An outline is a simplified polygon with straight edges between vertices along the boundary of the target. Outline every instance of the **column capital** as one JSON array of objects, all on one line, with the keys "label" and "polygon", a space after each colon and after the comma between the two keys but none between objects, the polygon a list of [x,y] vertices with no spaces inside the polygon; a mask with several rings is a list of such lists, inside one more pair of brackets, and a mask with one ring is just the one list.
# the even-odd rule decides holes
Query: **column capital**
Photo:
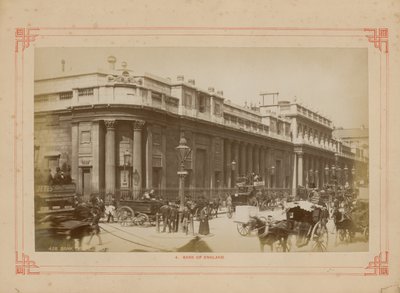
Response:
[{"label": "column capital", "polygon": [[107,129],[115,129],[115,128],[117,121],[114,119],[110,119],[112,120],[104,120],[104,123]]},{"label": "column capital", "polygon": [[137,120],[133,121],[133,126],[134,130],[142,130],[145,124],[145,121],[141,120]]}]

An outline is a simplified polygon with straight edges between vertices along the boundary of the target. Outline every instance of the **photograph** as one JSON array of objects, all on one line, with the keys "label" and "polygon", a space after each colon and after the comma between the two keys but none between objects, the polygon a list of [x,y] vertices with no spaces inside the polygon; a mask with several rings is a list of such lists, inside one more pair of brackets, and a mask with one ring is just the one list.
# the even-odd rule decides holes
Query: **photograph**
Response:
[{"label": "photograph", "polygon": [[250,47],[40,47],[34,49],[33,155],[34,169],[34,235],[36,252],[98,252],[293,253],[369,252],[369,191],[369,119],[368,48],[361,48]]}]

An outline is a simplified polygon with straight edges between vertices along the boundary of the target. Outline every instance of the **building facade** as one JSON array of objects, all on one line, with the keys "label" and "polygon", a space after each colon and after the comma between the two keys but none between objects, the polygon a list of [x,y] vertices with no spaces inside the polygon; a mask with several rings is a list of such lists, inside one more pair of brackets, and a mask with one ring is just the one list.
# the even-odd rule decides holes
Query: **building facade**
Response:
[{"label": "building facade", "polygon": [[[35,123],[34,127],[35,145],[35,170],[42,173],[49,169],[54,173],[57,168],[69,168],[78,192],[87,198],[94,193],[138,196],[145,190],[154,189],[162,195],[177,194],[178,182],[178,160],[176,150],[181,137],[185,137],[192,151],[184,165],[189,174],[185,179],[185,186],[190,192],[210,194],[214,191],[233,188],[238,177],[254,173],[259,174],[264,181],[266,188],[280,188],[294,192],[297,186],[303,186],[312,183],[319,187],[328,182],[325,172],[326,166],[338,165],[351,171],[353,167],[364,168],[367,161],[367,157],[359,156],[345,143],[332,138],[332,121],[295,103],[282,101],[275,104],[251,108],[236,105],[223,96],[222,92],[210,87],[206,90],[196,87],[194,80],[185,81],[183,76],[179,76],[175,82],[148,74],[136,76],[125,65],[119,70],[114,70],[115,58],[109,58],[110,68],[109,72],[97,72],[74,75],[63,74],[58,77],[35,80]],[[352,181],[351,175],[345,180]]]}]

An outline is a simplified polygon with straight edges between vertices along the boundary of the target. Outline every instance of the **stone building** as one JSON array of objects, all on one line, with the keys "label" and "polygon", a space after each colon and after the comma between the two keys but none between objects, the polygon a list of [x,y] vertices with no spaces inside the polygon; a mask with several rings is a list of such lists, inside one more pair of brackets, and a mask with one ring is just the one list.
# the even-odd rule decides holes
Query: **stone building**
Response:
[{"label": "stone building", "polygon": [[92,72],[73,75],[62,74],[51,78],[35,80],[34,120],[35,150],[35,166],[38,173],[50,169],[54,173],[57,167],[70,166],[72,178],[76,185],[77,191],[87,198],[93,193],[122,195],[129,194],[136,197],[145,190],[154,189],[162,195],[177,194],[178,182],[178,162],[176,149],[181,136],[185,137],[192,151],[185,165],[188,175],[185,180],[185,187],[192,193],[213,194],[213,191],[233,188],[238,177],[257,172],[264,181],[267,188],[279,188],[293,192],[297,186],[312,182],[319,187],[328,181],[323,175],[325,166],[336,164],[351,170],[356,160],[364,164],[366,158],[356,156],[346,144],[332,138],[332,121],[298,104],[282,101],[275,104],[251,108],[236,105],[225,98],[222,92],[210,87],[206,90],[196,87],[195,80],[186,80],[181,75],[174,81],[147,74],[135,76],[124,62],[121,69],[115,70],[115,57],[109,57],[110,69],[105,72]]}]

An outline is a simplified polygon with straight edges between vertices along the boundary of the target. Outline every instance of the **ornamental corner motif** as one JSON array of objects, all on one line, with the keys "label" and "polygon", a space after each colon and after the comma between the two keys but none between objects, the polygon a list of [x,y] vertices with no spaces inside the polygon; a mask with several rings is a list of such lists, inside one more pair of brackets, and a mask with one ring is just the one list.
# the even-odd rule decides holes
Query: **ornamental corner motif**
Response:
[{"label": "ornamental corner motif", "polygon": [[388,276],[389,274],[389,257],[388,259],[389,253],[390,252],[386,251],[384,252],[380,252],[379,255],[375,256],[372,262],[371,260],[366,268],[364,269],[368,271],[363,274],[366,276]]},{"label": "ornamental corner motif", "polygon": [[29,255],[22,253],[22,256],[20,260],[19,255],[17,251],[16,253],[15,266],[15,273],[18,275],[38,275],[41,273],[35,269],[39,269],[39,267],[34,261],[30,259]]},{"label": "ornamental corner motif", "polygon": [[369,42],[373,43],[375,48],[378,48],[381,52],[385,53],[389,53],[389,29],[387,28],[374,28],[376,29],[370,28],[365,28],[364,31],[368,33],[367,34],[366,36]]},{"label": "ornamental corner motif", "polygon": [[31,46],[29,45],[35,41],[37,36],[39,36],[38,34],[34,34],[34,31],[38,31],[40,29],[38,28],[22,28],[20,27],[15,29],[15,52],[18,53],[19,51],[23,51]]}]

